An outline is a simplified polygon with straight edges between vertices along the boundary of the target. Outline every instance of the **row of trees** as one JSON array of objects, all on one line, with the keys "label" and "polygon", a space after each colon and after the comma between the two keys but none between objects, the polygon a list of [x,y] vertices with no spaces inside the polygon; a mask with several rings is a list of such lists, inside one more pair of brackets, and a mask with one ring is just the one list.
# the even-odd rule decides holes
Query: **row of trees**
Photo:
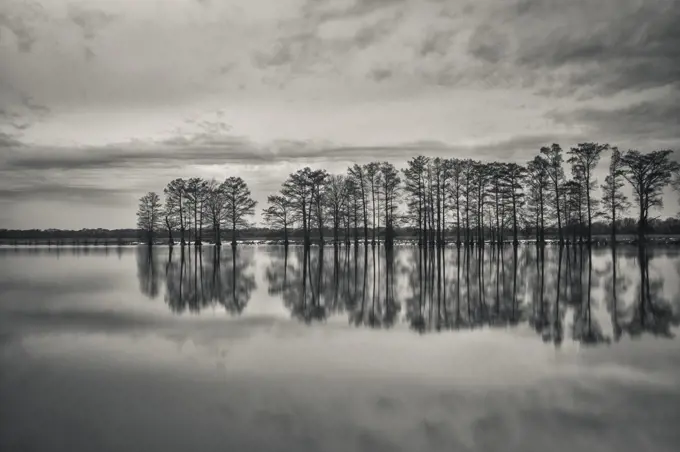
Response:
[{"label": "row of trees", "polygon": [[201,246],[204,228],[211,228],[215,242],[219,246],[221,242],[221,233],[223,226],[231,230],[232,244],[236,243],[238,228],[248,227],[247,217],[252,216],[257,202],[252,199],[250,189],[241,177],[230,177],[220,184],[214,180],[208,181],[199,178],[183,179],[179,178],[170,182],[164,189],[165,202],[161,203],[160,196],[154,192],[150,192],[140,198],[138,213],[138,228],[145,233],[148,243],[152,245],[154,233],[164,227],[168,230],[169,244],[174,244],[173,231],[179,231],[181,245],[185,246],[188,235],[192,235],[195,246]]},{"label": "row of trees", "polygon": [[[641,242],[648,229],[651,210],[662,206],[662,191],[671,183],[680,190],[679,165],[670,159],[672,150],[661,150],[647,153],[631,150],[624,153],[606,144],[581,143],[566,152],[557,144],[541,148],[540,153],[525,165],[501,162],[483,162],[470,159],[415,157],[400,171],[388,161],[349,166],[346,174],[330,174],[325,170],[306,167],[290,174],[278,193],[269,196],[262,220],[271,228],[282,231],[284,243],[288,243],[290,230],[301,230],[304,243],[309,245],[314,230],[321,244],[326,240],[325,233],[331,231],[333,241],[376,243],[382,233],[387,246],[393,243],[397,226],[409,226],[415,229],[420,244],[441,245],[454,237],[457,244],[465,243],[502,242],[510,239],[517,244],[521,233],[533,235],[538,242],[544,242],[546,230],[554,229],[559,243],[571,240],[591,243],[593,223],[603,219],[609,222],[613,240],[616,234],[616,225],[631,205],[623,190],[629,183],[638,209],[637,230]],[[163,220],[172,241],[172,229],[179,229],[183,244],[186,231],[193,226],[194,243],[200,244],[203,226],[212,227],[217,245],[222,224],[230,228],[234,244],[237,228],[247,225],[246,217],[254,214],[255,204],[245,182],[239,178],[230,177],[221,184],[196,178],[173,180],[165,189],[165,206],[154,192],[140,199],[139,228],[147,232],[149,239]],[[604,153],[610,151],[610,165],[598,197],[595,192],[598,184],[595,170]]]}]

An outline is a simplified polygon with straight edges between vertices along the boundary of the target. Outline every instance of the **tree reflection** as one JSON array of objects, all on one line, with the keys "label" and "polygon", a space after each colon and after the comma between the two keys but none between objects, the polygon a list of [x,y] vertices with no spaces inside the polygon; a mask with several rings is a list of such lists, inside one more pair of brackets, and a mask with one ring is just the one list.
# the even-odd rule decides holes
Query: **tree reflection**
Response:
[{"label": "tree reflection", "polygon": [[626,309],[623,315],[624,319],[621,323],[621,329],[633,337],[637,337],[646,332],[650,333],[656,336],[673,337],[671,328],[680,325],[680,313],[673,306],[670,301],[664,298],[662,291],[663,287],[663,280],[659,277],[650,277],[650,248],[640,245],[638,249],[638,256],[639,279],[637,287],[637,301]]},{"label": "tree reflection", "polygon": [[157,250],[156,252],[147,246],[141,246],[136,248],[137,274],[139,282],[140,291],[149,298],[153,299],[157,297],[159,293],[159,268]]},{"label": "tree reflection", "polygon": [[254,262],[252,250],[244,250],[232,247],[229,251],[217,247],[204,249],[198,248],[194,249],[181,247],[178,258],[173,260],[173,250],[169,255],[166,267],[166,284],[165,301],[174,313],[193,312],[198,312],[203,309],[210,307],[222,306],[225,310],[233,314],[239,314],[245,309],[256,286],[255,277],[252,273],[251,268]]},{"label": "tree reflection", "polygon": [[354,245],[325,247],[240,247],[232,250],[181,248],[170,251],[164,270],[158,263],[158,256],[146,246],[136,250],[140,291],[150,298],[158,296],[160,274],[165,273],[165,301],[174,313],[193,312],[219,305],[232,314],[243,313],[255,289],[254,255],[269,259],[263,269],[269,295],[280,298],[291,317],[307,324],[326,321],[330,316],[341,316],[352,326],[368,328],[390,328],[401,322],[419,334],[485,327],[511,329],[523,324],[530,326],[542,341],[559,346],[568,337],[587,346],[617,341],[625,334],[636,338],[646,333],[669,338],[680,322],[678,302],[664,294],[662,269],[675,254],[648,246],[600,248],[586,244],[572,246],[540,244],[525,246],[511,244],[485,245],[463,245],[442,247],[391,247]]}]

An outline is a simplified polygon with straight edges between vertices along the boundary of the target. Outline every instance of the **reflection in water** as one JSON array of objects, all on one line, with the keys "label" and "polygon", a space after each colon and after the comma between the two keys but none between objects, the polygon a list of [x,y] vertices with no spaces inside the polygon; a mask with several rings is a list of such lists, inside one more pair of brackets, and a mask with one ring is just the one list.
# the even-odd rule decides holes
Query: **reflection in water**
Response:
[{"label": "reflection in water", "polygon": [[[450,247],[442,249],[419,247],[398,247],[394,248],[354,246],[332,247],[242,247],[228,251],[213,248],[170,251],[165,267],[165,299],[173,312],[196,311],[218,304],[236,315],[244,310],[256,286],[253,271],[255,254],[268,260],[264,273],[269,295],[279,298],[293,317],[305,323],[323,321],[331,316],[345,316],[352,325],[373,328],[389,328],[402,321],[418,333],[483,327],[500,328],[528,326],[544,341],[560,345],[566,336],[584,344],[596,344],[619,340],[624,333],[634,337],[646,332],[657,336],[672,337],[672,328],[680,323],[679,304],[664,297],[663,276],[657,272],[650,276],[650,257],[658,250],[628,247],[598,248],[530,245],[524,246]],[[159,263],[147,247],[140,247],[137,255],[140,290],[151,298],[158,295]]]},{"label": "reflection in water", "polygon": [[[251,271],[254,262],[252,250],[210,248],[193,250],[188,246],[177,251],[170,249],[165,267],[165,279],[166,283],[165,300],[173,312],[180,313],[187,311],[197,312],[204,308],[221,305],[230,313],[239,314],[245,309],[252,293],[256,288],[255,278]],[[155,251],[147,247],[139,247],[137,257],[140,286],[142,292],[153,299],[158,293],[158,274]]]}]

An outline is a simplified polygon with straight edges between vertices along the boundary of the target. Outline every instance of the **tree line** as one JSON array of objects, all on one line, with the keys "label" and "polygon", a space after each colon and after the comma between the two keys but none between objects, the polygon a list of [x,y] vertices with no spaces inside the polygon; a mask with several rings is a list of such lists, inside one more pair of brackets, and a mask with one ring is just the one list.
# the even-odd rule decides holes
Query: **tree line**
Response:
[{"label": "tree line", "polygon": [[[459,244],[518,242],[521,236],[532,237],[540,244],[546,240],[546,231],[553,231],[560,244],[567,242],[592,242],[594,225],[607,221],[613,241],[631,203],[623,190],[626,185],[630,186],[637,212],[636,231],[641,243],[650,231],[651,211],[663,206],[663,190],[670,185],[680,190],[680,165],[671,160],[672,150],[660,150],[644,153],[634,150],[623,152],[607,144],[581,143],[565,152],[559,144],[543,147],[538,154],[525,165],[503,162],[485,162],[469,159],[417,156],[407,161],[401,171],[388,161],[349,166],[345,174],[332,174],[323,169],[303,168],[289,175],[277,193],[268,196],[262,217],[267,226],[282,233],[284,244],[288,244],[292,231],[300,232],[304,245],[310,245],[314,233],[322,245],[329,238],[334,242],[374,244],[382,238],[387,246],[393,245],[397,228],[412,228],[420,245],[441,246],[448,242]],[[156,192],[151,192],[141,197],[138,212],[138,227],[152,244],[155,232],[166,228],[171,245],[174,241],[173,232],[178,233],[182,246],[190,235],[196,245],[200,245],[206,229],[211,231],[215,243],[219,246],[221,230],[228,229],[235,246],[239,229],[247,228],[257,206],[245,181],[239,177],[230,177],[221,183],[196,178],[172,180],[164,189],[164,203]],[[610,164],[598,195],[595,169],[605,153],[609,153]]]}]

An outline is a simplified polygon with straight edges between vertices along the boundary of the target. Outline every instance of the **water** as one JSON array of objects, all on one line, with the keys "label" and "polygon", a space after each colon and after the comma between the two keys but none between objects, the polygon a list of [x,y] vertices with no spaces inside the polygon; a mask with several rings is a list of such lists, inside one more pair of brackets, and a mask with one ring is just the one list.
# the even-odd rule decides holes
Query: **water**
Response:
[{"label": "water", "polygon": [[676,451],[680,443],[680,341],[676,340],[680,318],[680,250],[673,248],[538,248],[530,245],[519,247],[429,250],[406,246],[387,252],[382,248],[333,249],[263,246],[196,250],[131,248],[0,248],[0,450],[108,451],[113,450],[278,450],[282,451],[503,450]]}]

